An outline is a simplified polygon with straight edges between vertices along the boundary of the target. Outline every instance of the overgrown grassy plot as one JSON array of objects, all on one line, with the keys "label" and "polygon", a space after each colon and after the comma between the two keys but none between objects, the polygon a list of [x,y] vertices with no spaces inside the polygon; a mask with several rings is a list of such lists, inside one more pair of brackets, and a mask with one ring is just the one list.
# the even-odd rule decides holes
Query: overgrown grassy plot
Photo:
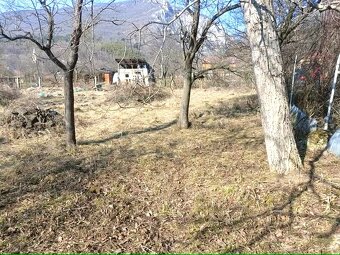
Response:
[{"label": "overgrown grassy plot", "polygon": [[76,95],[78,108],[77,117],[80,145],[74,150],[66,151],[61,137],[52,134],[29,139],[13,140],[0,146],[0,250],[4,252],[212,252],[335,252],[339,250],[339,159],[317,152],[307,152],[304,173],[292,177],[280,178],[268,172],[260,120],[255,103],[249,96],[253,94],[230,90],[194,89],[193,94],[192,129],[179,131],[173,121],[176,117],[178,106],[176,94],[163,101],[157,101],[149,105],[120,108],[106,98],[106,92],[82,92]]}]

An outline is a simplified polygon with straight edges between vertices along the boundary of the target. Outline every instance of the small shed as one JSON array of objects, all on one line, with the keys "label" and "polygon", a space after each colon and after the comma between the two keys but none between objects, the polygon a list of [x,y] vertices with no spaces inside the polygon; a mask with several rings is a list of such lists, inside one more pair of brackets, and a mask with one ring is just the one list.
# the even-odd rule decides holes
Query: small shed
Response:
[{"label": "small shed", "polygon": [[[112,69],[103,67],[103,68],[96,69],[94,74],[93,76],[96,88],[97,89],[102,89],[105,87],[108,89],[111,84],[112,86],[113,82],[113,78],[114,74],[118,71],[116,71]],[[92,75],[88,74],[87,74],[89,78]]]},{"label": "small shed", "polygon": [[111,69],[106,68],[102,68],[99,70],[101,77],[101,81],[104,82],[105,85],[111,85],[113,82],[113,76],[115,72],[118,72]]}]

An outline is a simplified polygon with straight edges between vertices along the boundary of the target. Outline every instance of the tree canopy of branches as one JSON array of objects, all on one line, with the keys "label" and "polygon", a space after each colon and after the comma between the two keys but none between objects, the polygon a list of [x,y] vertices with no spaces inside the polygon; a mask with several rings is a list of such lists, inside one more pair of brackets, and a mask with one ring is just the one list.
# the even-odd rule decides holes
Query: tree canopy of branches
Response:
[{"label": "tree canopy of branches", "polygon": [[321,120],[323,119],[327,106],[327,101],[329,97],[329,85],[333,77],[333,70],[340,47],[339,38],[340,34],[339,32],[340,14],[336,7],[340,6],[339,2],[333,1],[322,2],[310,1],[274,0],[274,12],[276,24],[284,66],[285,77],[289,90],[290,87],[294,61],[297,56],[297,64],[299,72],[304,74],[305,79],[303,89],[301,87],[294,91],[293,102],[310,115]]}]

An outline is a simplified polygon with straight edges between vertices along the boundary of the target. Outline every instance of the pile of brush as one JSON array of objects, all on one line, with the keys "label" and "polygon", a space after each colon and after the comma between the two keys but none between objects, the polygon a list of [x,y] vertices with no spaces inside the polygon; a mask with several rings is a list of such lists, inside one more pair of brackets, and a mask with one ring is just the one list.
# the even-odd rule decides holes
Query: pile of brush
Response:
[{"label": "pile of brush", "polygon": [[7,126],[15,138],[26,137],[31,137],[31,136],[59,131],[61,131],[64,126],[64,121],[63,116],[54,110],[48,109],[42,109],[38,107],[32,108],[21,108],[14,110],[10,111],[6,114],[4,119],[3,124]]}]

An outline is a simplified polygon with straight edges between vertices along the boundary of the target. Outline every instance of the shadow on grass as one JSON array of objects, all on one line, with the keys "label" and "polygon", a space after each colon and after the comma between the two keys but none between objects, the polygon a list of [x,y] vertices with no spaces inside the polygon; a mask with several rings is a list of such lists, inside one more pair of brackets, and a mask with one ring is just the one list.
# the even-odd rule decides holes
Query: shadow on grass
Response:
[{"label": "shadow on grass", "polygon": [[125,131],[113,134],[112,136],[106,138],[95,140],[81,141],[77,143],[80,145],[99,144],[107,142],[112,140],[117,139],[130,135],[134,135],[141,134],[149,132],[153,132],[162,130],[168,128],[177,123],[177,120],[173,120],[173,121],[153,127],[149,127],[141,130],[133,131]]},{"label": "shadow on grass", "polygon": [[[112,148],[105,145],[97,146],[90,153],[74,156],[70,154],[60,155],[49,155],[42,150],[27,157],[16,156],[22,161],[16,169],[19,178],[13,179],[9,188],[0,190],[0,252],[49,252],[53,251],[90,252],[116,251],[121,252],[175,252],[185,252],[185,247],[179,246],[181,242],[180,238],[190,239],[191,238],[161,227],[161,222],[165,222],[175,228],[176,224],[180,224],[182,219],[170,219],[151,213],[152,205],[155,201],[155,196],[148,192],[146,181],[135,176],[134,164],[140,159],[147,163],[158,164],[157,168],[163,168],[162,161],[149,162],[141,157],[148,153],[142,148],[134,150],[129,144],[121,145],[117,142]],[[245,252],[270,237],[275,230],[289,230],[300,217],[311,221],[322,219],[332,223],[328,230],[315,235],[321,238],[328,238],[336,232],[339,226],[339,216],[331,216],[326,213],[319,214],[297,213],[295,207],[299,199],[307,192],[311,192],[317,197],[319,204],[323,203],[321,196],[315,188],[315,181],[338,190],[338,186],[316,174],[315,163],[322,157],[320,152],[309,164],[309,175],[307,181],[295,186],[281,202],[270,208],[257,213],[228,218],[227,212],[231,207],[220,208],[214,216],[199,216],[193,220],[210,224],[194,238],[202,244],[210,244],[212,235],[226,235],[240,231],[248,235],[244,240],[240,238],[231,246],[226,246],[219,252]],[[223,145],[215,141],[209,141],[214,151],[232,150],[232,146],[236,144],[245,150],[250,147],[256,148],[263,143],[263,138],[254,137],[249,131],[254,124],[249,126],[245,125],[227,135]],[[177,122],[173,121],[159,126],[115,135],[105,139],[94,141],[87,141],[81,144],[98,144],[129,135],[158,131],[167,128]],[[200,157],[204,151],[197,147],[197,152],[191,148],[193,157]],[[98,179],[101,181],[91,190],[89,186]],[[105,192],[105,183],[110,186],[109,193]],[[246,206],[242,205],[237,210],[241,211],[246,210]],[[240,164],[237,158],[232,160],[235,164]],[[180,164],[174,163],[173,168],[181,167]],[[65,239],[62,232],[70,234]],[[171,174],[171,168],[164,168]],[[74,238],[69,241],[71,233]],[[176,192],[171,196],[179,196]],[[104,180],[111,180],[107,184]]]},{"label": "shadow on grass", "polygon": [[[96,252],[104,251],[100,246],[105,242],[106,251],[116,251],[123,247],[127,228],[141,227],[136,230],[137,237],[130,237],[133,240],[145,238],[145,243],[154,247],[163,245],[162,237],[157,236],[158,228],[153,226],[158,219],[146,216],[145,200],[150,199],[144,195],[143,200],[139,198],[140,194],[131,196],[136,186],[142,184],[135,181],[132,171],[141,158],[146,155],[157,154],[158,147],[146,151],[143,146],[132,148],[129,143],[117,143],[113,149],[109,146],[95,146],[95,149],[76,152],[59,151],[53,155],[43,148],[31,148],[26,155],[17,154],[15,158],[21,158],[20,163],[12,168],[7,168],[0,177],[0,252],[10,251],[15,253],[32,251],[41,252],[64,250]],[[87,241],[75,241],[68,249],[64,241],[60,241],[64,232],[70,233],[75,230],[73,237],[78,240],[87,235]],[[135,245],[134,251],[145,252],[147,248],[141,248]],[[154,131],[167,127],[163,125],[147,130]],[[93,235],[97,228],[101,228],[103,230]],[[9,179],[8,172],[15,172]],[[142,231],[150,228],[147,233]],[[106,218],[110,221],[105,223]],[[3,185],[7,181],[8,185]]]},{"label": "shadow on grass", "polygon": [[[315,170],[315,163],[319,161],[325,150],[323,150],[317,155],[309,163],[309,172],[308,181],[299,185],[293,189],[289,195],[287,200],[280,205],[275,206],[272,211],[268,211],[261,215],[257,215],[253,218],[267,216],[274,216],[279,219],[279,216],[288,216],[288,222],[282,223],[278,220],[274,221],[266,225],[262,226],[262,231],[245,244],[235,248],[231,250],[227,250],[226,252],[242,252],[246,247],[250,247],[254,245],[265,238],[275,230],[279,229],[281,230],[291,228],[293,224],[297,217],[302,218],[308,219],[310,221],[318,219],[323,219],[332,222],[331,226],[328,231],[321,233],[315,234],[319,238],[327,238],[335,234],[339,227],[340,219],[339,215],[334,217],[328,216],[326,212],[324,215],[305,214],[297,213],[294,209],[294,205],[301,196],[306,192],[311,191],[317,198],[320,204],[323,204],[322,198],[315,188],[314,183],[316,180],[320,180],[320,177],[316,175]],[[333,189],[334,188],[340,190],[340,187],[331,185]],[[330,186],[329,182],[324,180],[323,183]]]},{"label": "shadow on grass", "polygon": [[[324,151],[322,151],[309,161],[308,174],[308,180],[293,187],[289,194],[281,203],[277,204],[270,209],[256,214],[244,215],[235,219],[228,217],[230,215],[222,215],[216,216],[219,212],[216,213],[215,218],[207,217],[198,219],[199,222],[203,222],[208,225],[204,230],[195,236],[195,239],[202,243],[206,242],[206,238],[212,238],[213,235],[223,236],[223,233],[227,232],[227,236],[232,232],[242,231],[248,235],[242,239],[238,240],[239,242],[226,245],[226,248],[220,251],[224,253],[242,253],[254,250],[259,253],[259,243],[275,243],[279,241],[274,238],[276,231],[292,231],[294,224],[299,223],[300,220],[305,220],[308,222],[312,222],[320,220],[327,221],[329,224],[326,231],[322,230],[317,232],[318,228],[315,226],[311,235],[317,238],[329,238],[339,230],[340,218],[340,214],[332,215],[324,211],[323,213],[305,212],[299,213],[297,209],[302,198],[305,193],[311,192],[313,196],[317,199],[320,209],[324,207],[324,201],[321,194],[315,189],[315,182],[321,183],[328,188],[332,188],[336,190],[340,190],[340,186],[337,185],[317,175],[316,170],[315,163],[319,161],[322,156]],[[294,231],[290,235],[290,240],[294,240]]]},{"label": "shadow on grass", "polygon": [[[133,164],[142,153],[130,150],[127,145],[118,145],[115,153],[106,147],[100,147],[86,154],[75,155],[67,152],[62,152],[57,155],[51,155],[42,148],[27,155],[15,155],[22,160],[12,171],[13,177],[8,176],[7,169],[0,177],[0,251],[22,252],[27,251],[46,251],[50,249],[51,243],[57,243],[58,234],[70,225],[88,227],[83,221],[84,217],[89,219],[95,209],[94,200],[104,196],[101,184],[94,184],[99,175],[104,174],[113,179],[126,178],[131,168],[128,164]],[[89,251],[96,251],[95,248],[88,248]],[[68,222],[69,218],[73,218],[72,223]]]},{"label": "shadow on grass", "polygon": [[[46,158],[46,167],[38,167],[35,169],[30,169],[29,164],[36,165],[40,164],[33,159],[27,160],[23,157],[21,166],[16,166],[15,173],[16,178],[7,181],[11,183],[10,188],[7,188],[0,190],[0,209],[8,208],[12,204],[17,202],[29,195],[42,193],[54,196],[64,191],[78,191],[82,189],[84,184],[81,180],[85,177],[90,170],[91,166],[85,168],[81,166],[84,159],[77,159],[66,156],[54,156]],[[6,177],[1,177],[2,181],[4,182]]]},{"label": "shadow on grass", "polygon": [[259,105],[258,96],[256,95],[249,95],[247,96],[243,96],[239,97],[227,102],[222,102],[217,106],[212,108],[212,113],[215,115],[219,115],[227,117],[236,117],[248,115],[256,113],[259,111]]}]

